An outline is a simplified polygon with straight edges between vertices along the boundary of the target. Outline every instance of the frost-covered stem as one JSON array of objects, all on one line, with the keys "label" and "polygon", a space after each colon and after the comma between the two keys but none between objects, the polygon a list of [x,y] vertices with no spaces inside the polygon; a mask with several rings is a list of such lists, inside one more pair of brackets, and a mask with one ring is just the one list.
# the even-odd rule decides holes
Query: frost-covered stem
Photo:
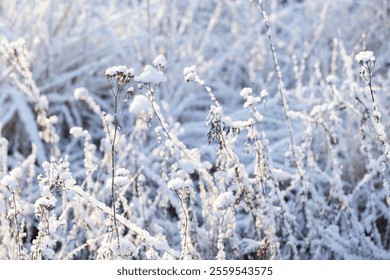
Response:
[{"label": "frost-covered stem", "polygon": [[107,233],[105,233],[105,234],[96,238],[87,240],[85,243],[76,248],[65,256],[63,259],[64,260],[69,260],[75,255],[82,251],[85,248],[89,246],[93,243],[94,243],[107,236]]},{"label": "frost-covered stem", "polygon": [[[386,142],[387,138],[380,120],[381,114],[377,108],[374,95],[374,91],[372,87],[372,71],[375,64],[375,60],[373,61],[363,62],[361,61],[360,63],[363,68],[368,71],[368,76],[366,79],[363,73],[362,77],[366,80],[370,93],[371,99],[373,106],[373,115],[376,122],[376,126],[375,129],[378,135],[378,139],[384,147],[385,154],[388,165],[390,162],[390,145]],[[384,172],[386,170],[386,166],[385,162],[380,163],[382,166],[381,173],[383,177],[383,187],[385,194],[387,204],[390,208],[390,196],[389,185],[386,179]],[[361,123],[361,130],[360,128],[364,140],[365,138],[365,134],[362,126],[365,120],[365,115],[369,115],[369,111],[366,105],[359,98],[355,92],[354,94],[355,98],[365,109],[365,111]],[[382,130],[377,129],[382,127]],[[367,154],[367,147],[365,151]]]},{"label": "frost-covered stem", "polygon": [[[282,74],[279,66],[276,52],[269,23],[267,15],[263,6],[263,0],[259,0],[259,6],[255,5],[259,11],[263,18],[264,22],[267,32],[268,39],[271,51],[272,59],[277,77],[278,83],[278,87],[281,101],[283,110],[285,116],[291,147],[291,152],[296,165],[297,171],[300,177],[303,178],[303,172],[300,164],[296,155],[295,146],[293,136],[293,129],[290,118],[288,116],[288,106],[287,101],[285,97],[284,90],[284,86]],[[253,0],[248,0],[253,3]]]},{"label": "frost-covered stem", "polygon": [[207,86],[203,83],[205,82],[199,81],[199,77],[197,80],[194,80],[200,85],[201,85],[208,94],[211,100],[217,107],[221,107],[220,103],[218,101],[215,96],[212,92],[210,88],[210,87]]},{"label": "frost-covered stem", "polygon": [[[141,214],[146,228],[148,227],[147,220],[145,213],[146,213],[145,208],[145,202],[143,197],[142,186],[141,184],[135,182],[138,178],[143,170],[143,167],[141,167],[133,177],[133,182],[130,184],[134,183],[135,190],[138,198],[141,205]],[[125,192],[125,191],[126,190],[122,191]]]},{"label": "frost-covered stem", "polygon": [[224,231],[224,219],[227,212],[227,208],[221,215],[220,222],[220,227],[218,231],[218,238],[217,245],[218,253],[216,257],[216,259],[220,260],[224,260],[226,259],[226,255],[225,255],[223,242],[225,237]]},{"label": "frost-covered stem", "polygon": [[184,215],[184,226],[183,241],[182,248],[181,259],[183,260],[186,254],[187,242],[188,224],[188,218],[186,210],[184,206],[183,200],[177,190],[175,190],[175,192],[179,198],[182,211]]},{"label": "frost-covered stem", "polygon": [[331,160],[331,164],[333,171],[332,176],[334,180],[332,184],[333,185],[331,191],[330,195],[338,201],[340,209],[347,206],[347,199],[343,190],[341,178],[342,172],[340,168],[340,164],[337,156],[338,152],[337,143],[339,142],[334,137],[335,133],[333,125],[328,129],[324,123],[320,123],[326,134],[326,142],[329,149]]},{"label": "frost-covered stem", "polygon": [[374,118],[377,123],[379,123],[380,119],[378,114],[379,112],[376,105],[373,88],[372,87],[372,69],[371,67],[367,67],[368,75],[368,79],[367,83],[369,88],[370,93],[373,106],[374,114]]},{"label": "frost-covered stem", "polygon": [[[166,136],[167,136],[169,140],[171,140],[173,144],[177,143],[176,139],[168,130],[166,126],[166,124],[163,120],[163,118],[159,113],[156,107],[154,99],[154,91],[151,87],[150,84],[148,88],[149,101],[151,105],[153,112],[157,119]],[[191,159],[190,155],[187,152],[182,146],[178,145],[176,145],[177,149],[178,147],[188,159]]]},{"label": "frost-covered stem", "polygon": [[[167,243],[161,241],[154,237],[150,235],[150,233],[140,228],[135,224],[132,223],[122,215],[118,214],[117,217],[118,222],[129,229],[131,231],[135,233],[140,239],[144,240],[156,248],[156,249],[161,250],[174,257],[179,258],[180,253],[170,248]],[[106,204],[99,201],[94,197],[84,191],[80,186],[74,185],[75,186],[65,187],[65,189],[69,191],[73,191],[81,198],[90,204],[104,213],[108,214],[109,216],[113,216],[113,212]]]},{"label": "frost-covered stem", "polygon": [[[223,133],[222,124],[220,117],[221,116],[217,116],[216,133],[217,134],[215,138],[220,146],[224,149],[234,166],[235,175],[235,179],[236,183],[239,188],[239,192],[237,195],[239,198],[242,194],[246,194],[247,192],[245,187],[240,179],[239,166],[239,162],[234,155],[234,151],[228,148],[225,137]],[[200,79],[198,75],[194,71],[194,76],[193,80],[203,87],[209,96],[211,100],[217,108],[222,110],[222,107],[212,92],[210,87],[206,86],[203,80]],[[246,203],[250,204],[250,200]]]},{"label": "frost-covered stem", "polygon": [[117,88],[115,93],[114,94],[113,88],[110,82],[109,82],[111,90],[113,94],[114,98],[114,130],[113,135],[111,140],[111,137],[110,132],[108,126],[108,124],[106,125],[111,143],[111,196],[113,216],[113,221],[115,230],[117,237],[117,242],[118,250],[120,247],[120,242],[119,233],[116,216],[116,209],[115,186],[114,180],[115,176],[115,148],[118,129],[119,125],[118,124],[118,116],[117,118],[118,105],[119,97],[121,92],[121,88],[118,82]]},{"label": "frost-covered stem", "polygon": [[14,219],[15,226],[16,228],[15,245],[17,246],[18,258],[19,259],[21,259],[21,251],[20,234],[20,226],[18,222],[18,213],[16,207],[16,198],[15,191],[12,192],[12,197],[13,201],[15,214]]},{"label": "frost-covered stem", "polygon": [[[367,83],[370,93],[373,109],[373,116],[376,123],[375,126],[375,130],[377,134],[379,140],[383,146],[387,161],[390,163],[390,146],[387,142],[387,136],[384,130],[384,126],[381,122],[381,115],[377,107],[375,100],[374,91],[372,85],[372,72],[376,62],[375,57],[371,57],[369,60],[365,59],[359,59],[357,54],[356,58],[362,66],[361,76]],[[365,75],[365,71],[367,71],[367,75]]]},{"label": "frost-covered stem", "polygon": [[[114,181],[115,173],[115,147],[113,143],[112,147],[112,151],[111,160],[112,161],[111,168],[111,177],[112,175],[111,182],[111,197],[112,203],[113,217],[115,230],[117,237],[118,248],[120,248],[119,232],[117,224],[116,215],[116,208],[115,189]],[[115,137],[113,142],[114,144],[115,142]],[[116,133],[116,128],[114,134],[115,135]]]}]

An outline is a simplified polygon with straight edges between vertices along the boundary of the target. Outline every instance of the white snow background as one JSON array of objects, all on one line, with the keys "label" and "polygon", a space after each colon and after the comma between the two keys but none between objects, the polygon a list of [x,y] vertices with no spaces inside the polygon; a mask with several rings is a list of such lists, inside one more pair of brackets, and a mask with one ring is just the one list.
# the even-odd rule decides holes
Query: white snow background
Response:
[{"label": "white snow background", "polygon": [[22,0],[0,2],[0,259],[361,259],[390,259],[390,148],[387,133],[389,128],[390,4],[387,0],[362,0],[318,1],[301,0],[237,1],[138,0],[118,1],[37,1]]}]

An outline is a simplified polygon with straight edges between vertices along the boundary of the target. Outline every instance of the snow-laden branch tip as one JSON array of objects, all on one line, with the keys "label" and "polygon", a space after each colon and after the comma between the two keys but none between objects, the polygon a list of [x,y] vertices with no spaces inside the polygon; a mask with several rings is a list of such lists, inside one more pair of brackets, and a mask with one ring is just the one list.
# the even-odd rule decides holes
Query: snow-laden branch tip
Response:
[{"label": "snow-laden branch tip", "polygon": [[191,181],[187,179],[188,180],[184,180],[180,178],[173,178],[175,179],[171,179],[167,184],[168,189],[170,189],[174,191],[178,191],[183,188],[188,187],[191,185]]},{"label": "snow-laden branch tip", "polygon": [[192,66],[186,67],[184,68],[183,72],[185,79],[187,82],[192,81],[194,81],[196,78],[197,77],[196,72],[196,68],[193,64]]},{"label": "snow-laden branch tip", "polygon": [[159,67],[161,69],[165,68],[167,63],[165,56],[160,54],[160,55],[157,56],[153,61],[154,62],[152,62],[155,67]]},{"label": "snow-laden branch tip", "polygon": [[376,60],[376,59],[373,52],[371,51],[363,51],[355,55],[355,60],[360,63],[366,63],[370,61],[371,62],[375,62]]},{"label": "snow-laden branch tip", "polygon": [[105,74],[107,78],[123,76],[133,77],[134,75],[135,70],[132,68],[127,68],[126,66],[120,65],[118,66],[114,66],[106,69]]},{"label": "snow-laden branch tip", "polygon": [[164,83],[168,80],[167,79],[164,74],[164,73],[158,70],[152,66],[150,65],[146,65],[144,68],[143,72],[139,75],[135,77],[135,81],[146,84],[157,84]]},{"label": "snow-laden branch tip", "polygon": [[221,193],[215,201],[214,204],[215,209],[219,210],[220,211],[224,211],[230,207],[235,203],[235,198],[232,192],[228,191],[228,192]]}]

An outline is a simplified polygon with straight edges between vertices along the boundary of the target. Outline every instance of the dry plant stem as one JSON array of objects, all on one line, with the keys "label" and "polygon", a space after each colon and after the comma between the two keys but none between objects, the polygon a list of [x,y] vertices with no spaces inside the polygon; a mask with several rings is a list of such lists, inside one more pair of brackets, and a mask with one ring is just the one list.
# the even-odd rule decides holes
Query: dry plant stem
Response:
[{"label": "dry plant stem", "polygon": [[179,191],[175,191],[177,195],[179,198],[182,210],[185,217],[184,224],[184,235],[183,246],[181,255],[181,259],[183,260],[186,254],[187,242],[187,238],[188,222],[188,218],[185,207],[184,206],[183,201],[181,197],[178,192]]},{"label": "dry plant stem", "polygon": [[224,226],[224,220],[227,212],[227,208],[221,215],[220,220],[219,218],[220,226],[218,232],[217,246],[218,252],[218,257],[222,251],[223,253],[224,248],[223,245],[223,241],[225,237],[223,232]]},{"label": "dry plant stem", "polygon": [[[173,138],[165,126],[161,116],[159,114],[155,106],[154,97],[154,90],[149,86],[148,90],[149,94],[149,100],[154,114],[157,118],[166,136],[174,143],[175,143],[174,139]],[[184,216],[185,216],[184,227],[185,232],[184,233],[183,249],[182,250],[181,259],[183,259],[185,255],[185,250],[187,246],[187,234],[188,222],[188,218],[182,199],[177,191],[176,192],[177,196],[178,195]],[[190,159],[190,157],[185,149],[177,145],[176,145],[183,153],[186,157]]]},{"label": "dry plant stem", "polygon": [[[135,234],[139,236],[139,237],[147,242],[151,243],[156,249],[161,250],[174,257],[179,259],[179,253],[160,241],[154,237],[150,236],[149,232],[147,232],[131,222],[123,216],[118,214],[116,216],[118,223],[119,223],[126,227]],[[74,186],[72,187],[65,187],[66,190],[70,191],[74,191],[77,195],[97,209],[110,216],[114,217],[113,211],[105,204],[99,201],[94,197],[82,190],[81,186]]]},{"label": "dry plant stem", "polygon": [[[374,94],[374,91],[372,87],[372,71],[373,69],[370,64],[370,66],[366,67],[363,64],[363,66],[368,72],[368,78],[367,82],[369,89],[373,106],[374,114],[374,119],[379,126],[380,122],[380,113],[376,105]],[[387,144],[384,140],[379,138],[379,140],[382,144],[384,147],[385,152],[387,161],[390,163],[389,149]],[[384,178],[384,183],[383,185],[385,189],[386,198],[388,206],[390,207],[390,199],[388,186],[387,182],[385,182],[386,179]]]},{"label": "dry plant stem", "polygon": [[[149,101],[151,105],[153,112],[157,119],[166,136],[175,144],[175,140],[174,139],[166,127],[161,116],[159,114],[155,105],[154,96],[154,90],[149,86],[148,90],[149,94]],[[174,145],[178,148],[179,148],[188,159],[191,159],[190,155],[187,152],[184,148],[178,145]]]},{"label": "dry plant stem", "polygon": [[[291,152],[296,165],[297,171],[301,179],[303,177],[303,173],[302,168],[297,158],[295,150],[295,146],[293,136],[293,128],[290,119],[287,114],[288,108],[287,100],[286,100],[284,92],[284,87],[282,75],[280,69],[277,58],[275,47],[274,47],[272,35],[267,15],[264,9],[263,4],[263,0],[259,0],[259,5],[254,5],[259,11],[263,18],[265,26],[267,31],[268,39],[271,51],[272,59],[277,77],[278,82],[278,86],[281,102],[287,125],[290,143],[291,145]],[[254,3],[253,0],[248,0],[252,3]]]},{"label": "dry plant stem", "polygon": [[[239,188],[240,192],[238,196],[239,198],[243,194],[245,199],[248,192],[244,185],[240,179],[239,168],[239,163],[235,157],[231,154],[234,154],[234,150],[233,153],[229,150],[226,144],[226,141],[221,128],[220,131],[221,137],[219,137],[220,140],[219,145],[224,148],[225,151],[231,160],[234,166],[235,175],[235,179],[236,183]],[[209,87],[204,84],[204,82],[197,77],[195,80],[198,84],[202,86],[209,96],[214,105],[220,108],[222,108],[222,107]],[[246,201],[244,198],[244,200],[247,204],[252,206],[251,202],[250,200]],[[240,201],[240,199],[237,199],[237,205]]]},{"label": "dry plant stem", "polygon": [[[374,91],[372,87],[372,71],[375,64],[371,65],[371,61],[370,64],[368,65],[361,64],[368,72],[368,76],[367,80],[365,77],[365,79],[369,88],[372,103],[373,109],[373,115],[376,123],[379,125],[381,124],[380,118],[380,113],[376,105],[374,94]],[[384,148],[387,160],[390,164],[390,152],[389,147],[387,143],[386,138],[381,138],[377,130],[378,136],[378,140],[380,141]],[[362,103],[361,100],[360,103]]]},{"label": "dry plant stem", "polygon": [[112,144],[111,148],[112,152],[111,157],[112,164],[111,165],[111,177],[112,175],[111,184],[111,193],[112,205],[113,213],[114,225],[117,237],[118,248],[120,248],[119,232],[118,229],[116,217],[116,205],[115,207],[116,202],[114,185],[115,169],[115,145],[117,129],[117,123],[116,114],[115,117],[115,124],[114,135]]},{"label": "dry plant stem", "polygon": [[107,235],[107,233],[94,239],[87,240],[85,243],[76,248],[71,252],[67,254],[64,258],[64,260],[69,260],[75,255],[81,251],[85,248],[91,245],[91,243],[97,242],[98,241],[103,238]]},{"label": "dry plant stem", "polygon": [[[372,71],[371,67],[369,67],[365,69],[369,70],[368,71],[368,85],[370,93],[373,106],[374,113],[375,112],[379,112],[377,108],[374,96],[374,92],[372,86]],[[377,123],[379,123],[379,116],[376,114],[374,114],[374,118]]]},{"label": "dry plant stem", "polygon": [[118,109],[119,98],[121,90],[121,88],[118,83],[116,92],[113,91],[113,87],[109,80],[109,83],[112,93],[114,97],[114,130],[112,140],[107,122],[107,128],[111,144],[111,195],[114,227],[117,237],[117,244],[118,248],[120,248],[120,244],[119,233],[116,216],[116,209],[115,186],[114,182],[115,174],[115,148],[118,129],[119,126],[118,121],[117,113]]},{"label": "dry plant stem", "polygon": [[14,219],[16,230],[15,245],[17,246],[18,258],[19,260],[21,256],[21,254],[20,249],[21,251],[20,236],[20,227],[18,221],[17,222],[18,215],[16,207],[16,199],[15,192],[12,193],[12,194],[15,211],[15,215]]}]

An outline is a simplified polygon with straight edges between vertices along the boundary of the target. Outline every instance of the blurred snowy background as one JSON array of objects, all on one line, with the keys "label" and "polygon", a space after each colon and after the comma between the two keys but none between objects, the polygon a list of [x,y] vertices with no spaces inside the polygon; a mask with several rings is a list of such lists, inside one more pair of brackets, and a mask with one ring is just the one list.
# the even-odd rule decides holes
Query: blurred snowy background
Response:
[{"label": "blurred snowy background", "polygon": [[[258,1],[235,0],[195,1],[122,0],[42,1],[0,1],[0,233],[0,259],[108,259],[112,258],[149,259],[172,258],[237,259],[390,259],[389,149],[385,132],[389,125],[389,70],[390,2],[386,0],[341,0],[337,1],[277,0],[262,0],[267,15],[265,24]],[[125,92],[119,107],[123,112],[120,120],[121,136],[117,143],[115,168],[128,179],[116,191],[116,210],[120,226],[113,222],[111,189],[105,183],[112,178],[109,136],[106,128],[116,123],[110,119],[115,107],[112,90],[105,74],[106,69],[119,64],[133,68],[137,77],[161,53],[167,60],[163,70],[167,82],[157,85],[152,95],[145,84],[141,89],[133,80],[134,92],[124,104]],[[372,91],[354,55],[367,50],[372,51],[377,59],[372,73]],[[287,103],[284,111],[267,31],[269,23],[284,87],[282,93]],[[192,64],[203,83],[186,82],[183,71]],[[252,88],[253,97],[261,97],[249,111],[242,88]],[[229,144],[222,146],[210,120],[223,128],[222,138]],[[208,86],[224,111],[212,110]],[[254,115],[253,109],[262,114],[255,121],[256,132],[246,121]]]}]

